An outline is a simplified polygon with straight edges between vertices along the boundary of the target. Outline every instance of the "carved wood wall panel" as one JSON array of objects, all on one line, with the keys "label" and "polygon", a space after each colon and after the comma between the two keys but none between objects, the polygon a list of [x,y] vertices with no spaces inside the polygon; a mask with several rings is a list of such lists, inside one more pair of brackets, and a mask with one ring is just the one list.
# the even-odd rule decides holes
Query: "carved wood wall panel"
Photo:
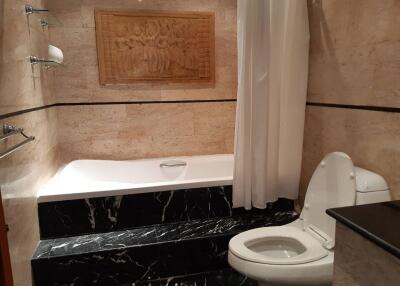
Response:
[{"label": "carved wood wall panel", "polygon": [[125,11],[95,10],[97,46],[99,65],[100,83],[104,85],[111,84],[131,84],[135,83],[162,84],[178,83],[183,84],[191,84],[195,83],[209,85],[215,82],[215,50],[214,17],[213,13],[193,12],[166,12],[144,11]]}]

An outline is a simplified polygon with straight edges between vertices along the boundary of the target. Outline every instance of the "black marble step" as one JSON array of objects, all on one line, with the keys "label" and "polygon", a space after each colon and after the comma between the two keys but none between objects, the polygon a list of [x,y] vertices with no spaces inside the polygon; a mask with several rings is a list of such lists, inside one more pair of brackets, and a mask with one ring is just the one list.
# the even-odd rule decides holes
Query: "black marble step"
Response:
[{"label": "black marble step", "polygon": [[216,271],[228,268],[227,259],[228,241],[236,234],[251,228],[285,224],[290,222],[297,218],[297,214],[292,211],[278,211],[268,216],[264,213],[258,214],[245,214],[229,217],[159,225],[121,231],[64,238],[45,240],[41,241],[32,259],[32,269],[35,286],[60,285],[105,285],[109,286],[135,282],[161,279],[171,277]]},{"label": "black marble step", "polygon": [[[153,280],[134,283],[134,286],[172,286],[170,285],[179,286],[234,286],[258,286],[257,282],[249,278],[244,276],[230,268],[225,269],[211,272],[199,273],[185,276],[171,277],[163,279]],[[128,283],[130,284],[120,285],[121,286],[132,286],[132,283]]]}]

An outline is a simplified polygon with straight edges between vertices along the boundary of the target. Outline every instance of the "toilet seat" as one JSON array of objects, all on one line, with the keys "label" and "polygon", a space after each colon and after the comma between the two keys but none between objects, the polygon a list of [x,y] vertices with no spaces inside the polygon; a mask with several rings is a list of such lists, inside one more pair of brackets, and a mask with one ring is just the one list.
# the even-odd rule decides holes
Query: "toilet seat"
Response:
[{"label": "toilet seat", "polygon": [[[232,254],[244,260],[263,264],[280,265],[291,265],[302,264],[316,261],[328,256],[329,251],[325,249],[319,241],[308,233],[300,228],[295,226],[278,226],[276,227],[266,227],[250,230],[242,233],[232,238],[229,244],[229,248]],[[276,253],[270,248],[276,248]],[[282,254],[288,254],[284,258]],[[280,256],[274,255],[279,252]],[[292,254],[288,253],[287,248]],[[254,250],[258,247],[258,251]]]}]

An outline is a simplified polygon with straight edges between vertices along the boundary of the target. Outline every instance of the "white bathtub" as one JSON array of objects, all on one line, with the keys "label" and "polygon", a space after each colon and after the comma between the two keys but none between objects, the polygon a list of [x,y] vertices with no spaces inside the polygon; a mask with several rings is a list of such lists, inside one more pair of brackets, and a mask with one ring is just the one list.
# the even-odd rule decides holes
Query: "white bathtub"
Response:
[{"label": "white bathtub", "polygon": [[[226,155],[214,155],[149,159],[126,161],[94,160],[79,160],[73,161],[62,168],[57,173],[44,187],[38,194],[38,203],[45,202],[111,196],[182,189],[206,187],[228,185],[232,185],[233,171],[233,155],[228,154]],[[173,165],[185,162],[186,166],[168,166],[160,167],[161,164]]]}]

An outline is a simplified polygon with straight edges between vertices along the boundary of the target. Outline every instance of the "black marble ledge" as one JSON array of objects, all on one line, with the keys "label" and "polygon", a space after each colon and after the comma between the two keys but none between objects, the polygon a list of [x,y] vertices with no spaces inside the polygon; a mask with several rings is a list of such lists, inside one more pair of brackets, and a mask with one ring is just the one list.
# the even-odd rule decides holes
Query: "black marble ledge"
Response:
[{"label": "black marble ledge", "polygon": [[188,275],[192,273],[216,271],[228,267],[227,258],[227,245],[231,236],[219,236],[205,239],[195,239],[169,242],[157,244],[150,244],[122,249],[87,253],[82,254],[38,259],[31,262],[34,282],[34,286],[63,286],[67,285],[76,286],[82,285],[113,286],[141,281],[154,280],[177,276]]},{"label": "black marble ledge", "polygon": [[286,224],[296,219],[298,215],[293,211],[278,211],[271,215],[266,216],[265,213],[257,214],[247,214],[230,217],[209,219],[207,220],[197,220],[188,222],[172,223],[127,230],[78,236],[45,240],[41,241],[34,254],[32,260],[47,259],[56,257],[76,255],[112,250],[125,249],[131,247],[168,242],[195,239],[208,238],[213,236],[226,235],[234,235],[238,233],[252,228]]},{"label": "black marble ledge", "polygon": [[400,258],[400,201],[390,201],[392,202],[387,202],[338,208],[328,209],[326,212],[338,221],[376,244],[398,258]]}]

